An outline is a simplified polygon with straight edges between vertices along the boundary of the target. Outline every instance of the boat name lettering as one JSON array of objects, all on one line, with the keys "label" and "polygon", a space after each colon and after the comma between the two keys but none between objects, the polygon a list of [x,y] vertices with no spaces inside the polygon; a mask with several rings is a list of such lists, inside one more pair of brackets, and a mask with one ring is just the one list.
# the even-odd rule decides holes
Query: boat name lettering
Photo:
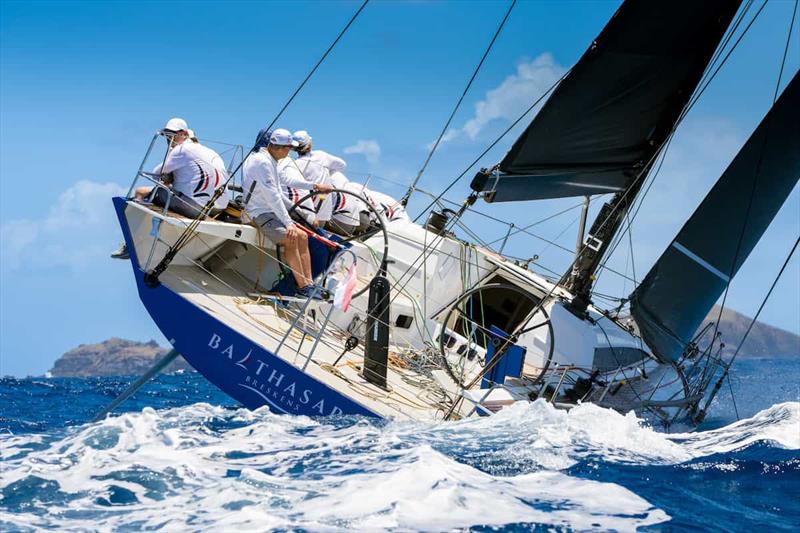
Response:
[{"label": "boat name lettering", "polygon": [[[302,405],[311,405],[311,409],[322,415],[335,415],[343,413],[342,409],[336,406],[326,407],[326,398],[316,398],[313,390],[305,388],[298,388],[296,381],[289,381],[284,373],[260,359],[256,359],[256,364],[254,372],[244,364],[250,359],[253,349],[249,349],[243,358],[236,357],[233,343],[226,346],[221,336],[213,332],[207,346],[233,361],[248,372],[245,382],[251,389],[255,389],[265,399],[269,398],[269,403],[273,401],[283,408],[299,411]],[[242,350],[236,352],[241,354]]]}]

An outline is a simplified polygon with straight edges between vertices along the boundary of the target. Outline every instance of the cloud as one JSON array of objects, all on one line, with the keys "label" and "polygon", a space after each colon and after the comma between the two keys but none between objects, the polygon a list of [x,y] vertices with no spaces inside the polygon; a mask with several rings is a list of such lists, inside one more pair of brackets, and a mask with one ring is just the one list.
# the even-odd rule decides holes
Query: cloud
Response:
[{"label": "cloud", "polygon": [[362,154],[370,164],[377,164],[381,154],[381,148],[377,141],[373,140],[358,140],[355,144],[344,148],[344,154]]},{"label": "cloud", "polygon": [[484,98],[475,104],[474,116],[467,121],[462,127],[448,130],[443,138],[442,142],[451,141],[464,135],[473,141],[487,125],[496,120],[514,121],[557,80],[563,75],[566,69],[557,63],[550,53],[544,53],[530,61],[522,61],[517,66],[516,73],[512,74],[505,78],[501,84],[487,92]]},{"label": "cloud", "polygon": [[125,189],[116,183],[108,182],[103,183],[86,180],[80,180],[65,190],[51,207],[44,218],[27,218],[12,220],[0,225],[0,262],[4,271],[9,272],[24,268],[60,268],[67,267],[74,270],[80,270],[90,265],[96,260],[105,259],[109,251],[120,238],[110,197],[125,194]]}]

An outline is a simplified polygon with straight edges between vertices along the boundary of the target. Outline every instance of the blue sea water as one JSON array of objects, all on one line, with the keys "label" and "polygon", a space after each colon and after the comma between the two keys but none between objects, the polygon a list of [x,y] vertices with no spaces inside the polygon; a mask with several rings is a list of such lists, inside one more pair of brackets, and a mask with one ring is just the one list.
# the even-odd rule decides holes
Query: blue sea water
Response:
[{"label": "blue sea water", "polygon": [[799,530],[800,517],[800,361],[753,359],[737,363],[731,384],[741,419],[738,423],[727,385],[699,431],[667,434],[652,429],[635,417],[585,404],[565,413],[540,402],[514,406],[490,418],[444,423],[388,422],[354,417],[318,418],[279,416],[264,410],[252,412],[240,408],[194,373],[159,377],[122,407],[117,415],[95,424],[87,422],[130,381],[125,378],[81,379],[0,379],[0,530],[136,531],[147,530],[196,531],[451,531],[540,531],[603,530],[686,531]]}]

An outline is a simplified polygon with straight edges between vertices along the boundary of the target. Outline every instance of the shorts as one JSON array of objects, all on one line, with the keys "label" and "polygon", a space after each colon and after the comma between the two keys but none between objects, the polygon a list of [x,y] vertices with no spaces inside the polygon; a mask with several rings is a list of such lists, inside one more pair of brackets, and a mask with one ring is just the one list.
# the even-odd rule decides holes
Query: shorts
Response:
[{"label": "shorts", "polygon": [[264,213],[255,217],[253,223],[265,237],[271,241],[272,243],[277,245],[282,243],[286,240],[287,232],[287,228],[273,215],[269,213]]},{"label": "shorts", "polygon": [[[340,235],[348,237],[358,235],[362,235],[367,232],[370,226],[370,220],[369,213],[363,211],[359,213],[359,224],[357,225],[348,223],[340,219],[334,218],[326,223],[325,228],[326,229]],[[352,218],[348,218],[348,220],[352,220]]]}]

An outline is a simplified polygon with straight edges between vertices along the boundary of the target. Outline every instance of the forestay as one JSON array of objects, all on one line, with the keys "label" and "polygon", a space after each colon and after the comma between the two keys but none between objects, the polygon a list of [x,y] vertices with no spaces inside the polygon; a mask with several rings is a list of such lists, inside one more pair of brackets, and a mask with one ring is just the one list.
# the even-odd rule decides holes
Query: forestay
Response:
[{"label": "forestay", "polygon": [[652,2],[641,0],[629,0],[624,3],[559,86],[499,165],[499,177],[473,181],[473,189],[487,192],[487,201],[529,200],[609,193],[624,190],[649,162],[672,130],[740,4],[739,0],[709,0],[701,2]]},{"label": "forestay", "polygon": [[692,216],[631,296],[631,310],[645,341],[661,360],[673,361],[678,359],[709,311],[755,246],[798,181],[800,174],[800,79],[796,73],[781,96]]}]

